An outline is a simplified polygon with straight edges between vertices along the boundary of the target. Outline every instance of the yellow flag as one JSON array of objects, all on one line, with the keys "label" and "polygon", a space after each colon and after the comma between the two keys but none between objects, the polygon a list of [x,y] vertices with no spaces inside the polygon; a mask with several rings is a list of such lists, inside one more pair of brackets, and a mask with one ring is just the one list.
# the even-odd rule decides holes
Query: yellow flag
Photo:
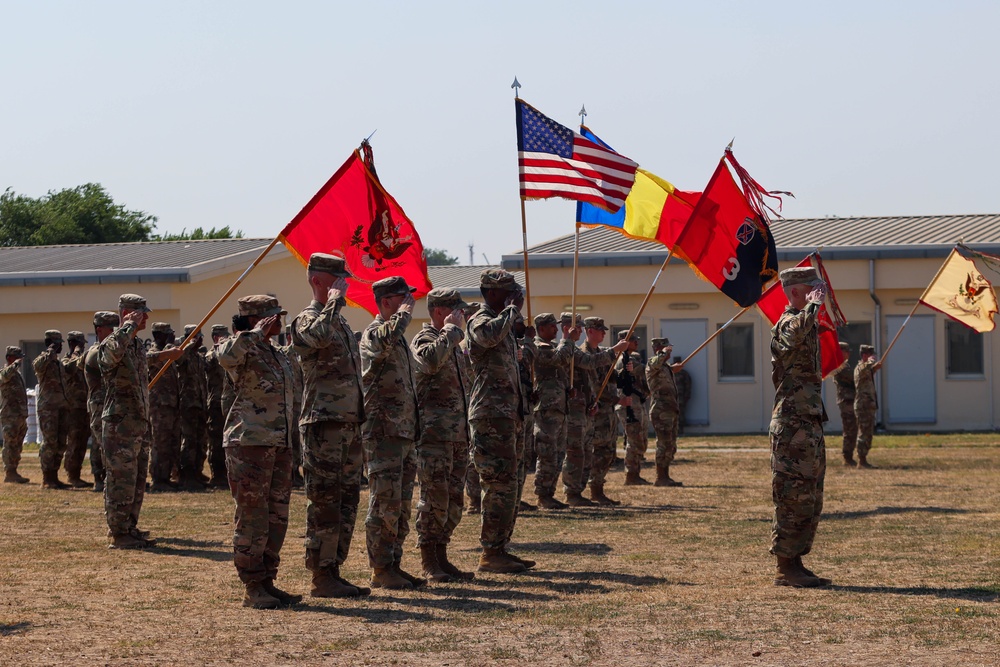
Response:
[{"label": "yellow flag", "polygon": [[934,279],[919,299],[922,303],[981,333],[992,331],[995,327],[994,315],[998,313],[998,303],[992,285],[980,272],[973,261],[962,256],[954,248]]}]

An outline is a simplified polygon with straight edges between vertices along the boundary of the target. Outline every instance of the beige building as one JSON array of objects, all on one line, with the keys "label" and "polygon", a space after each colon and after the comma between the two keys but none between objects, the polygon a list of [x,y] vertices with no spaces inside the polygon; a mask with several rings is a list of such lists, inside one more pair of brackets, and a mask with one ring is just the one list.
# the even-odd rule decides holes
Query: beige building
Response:
[{"label": "beige building", "polygon": [[[45,329],[80,330],[92,335],[91,316],[96,309],[114,309],[119,293],[135,292],[146,296],[156,321],[168,321],[177,328],[200,320],[269,243],[269,239],[218,240],[0,249],[0,344],[22,344],[29,359],[40,351]],[[841,307],[850,323],[841,333],[856,351],[859,343],[873,343],[881,353],[957,240],[987,252],[1000,253],[1000,215],[783,220],[773,224],[781,268],[793,265],[819,246]],[[880,420],[888,429],[931,431],[996,429],[1000,420],[1000,392],[995,391],[1000,350],[995,335],[978,335],[925,307],[920,307],[898,341],[879,376]],[[695,390],[688,408],[689,433],[764,432],[767,428],[774,395],[770,380],[769,323],[752,308],[687,364]],[[628,326],[666,255],[663,246],[629,239],[605,228],[582,230],[577,304],[582,315],[602,315],[615,332]],[[638,325],[645,352],[651,337],[665,334],[675,344],[675,354],[685,356],[740,310],[736,305],[679,261],[669,263]],[[279,244],[264,259],[208,323],[230,322],[239,295],[273,293],[293,315],[310,301],[302,265]],[[531,247],[529,257],[532,314],[570,309],[574,237],[569,235]],[[478,275],[484,267],[430,267],[434,286],[459,288],[468,300],[478,299]],[[831,380],[824,387],[832,431],[840,428]],[[366,311],[351,307],[346,314],[353,328],[362,329],[372,318]],[[521,253],[504,255],[502,266],[520,273],[524,266]],[[419,302],[412,333],[428,316]],[[24,369],[31,383],[30,363]]]}]

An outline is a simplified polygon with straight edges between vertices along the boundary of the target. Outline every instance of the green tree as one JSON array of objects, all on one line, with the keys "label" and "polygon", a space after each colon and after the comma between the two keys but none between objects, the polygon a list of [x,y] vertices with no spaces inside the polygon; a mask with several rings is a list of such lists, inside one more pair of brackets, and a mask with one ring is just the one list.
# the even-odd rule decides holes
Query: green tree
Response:
[{"label": "green tree", "polygon": [[457,265],[459,260],[457,256],[450,256],[445,249],[425,248],[424,255],[428,265],[433,266],[439,266],[444,265],[446,266]]},{"label": "green tree", "polygon": [[128,210],[122,204],[117,204],[101,184],[89,183],[75,188],[53,191],[37,199],[14,193],[9,187],[0,197],[0,246],[24,246],[145,241],[152,240],[157,217],[143,211]]},{"label": "green tree", "polygon": [[156,236],[154,240],[165,241],[219,239],[243,238],[244,234],[241,229],[233,231],[228,225],[217,229],[214,227],[206,231],[202,227],[198,227],[189,232],[185,228],[179,233],[166,233]]}]

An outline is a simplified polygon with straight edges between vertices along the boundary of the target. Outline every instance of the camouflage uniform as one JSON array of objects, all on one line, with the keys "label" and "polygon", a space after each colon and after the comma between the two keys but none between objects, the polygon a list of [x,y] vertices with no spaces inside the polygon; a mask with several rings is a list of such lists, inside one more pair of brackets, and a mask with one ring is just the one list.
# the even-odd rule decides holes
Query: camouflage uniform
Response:
[{"label": "camouflage uniform", "polygon": [[[212,348],[206,353],[207,397],[207,410],[208,460],[213,484],[226,479],[225,456],[223,448],[223,437],[225,417],[222,405],[222,396],[227,380],[227,376],[218,359],[218,344],[213,344]],[[213,335],[222,335],[229,336],[228,330],[222,325],[213,325],[212,330]]]},{"label": "camouflage uniform", "polygon": [[859,458],[866,459],[871,447],[875,426],[878,403],[872,366],[876,363],[876,359],[872,357],[867,360],[859,361],[853,373],[853,378],[856,389],[856,395],[854,400],[853,409],[857,417],[857,450]]},{"label": "camouflage uniform", "polygon": [[[550,498],[554,495],[566,450],[566,415],[568,406],[569,368],[573,356],[574,344],[567,337],[558,343],[536,337],[534,343],[536,350],[534,361],[534,380],[535,403],[533,411],[534,427],[533,431],[537,455],[537,465],[534,481],[536,495],[541,499]],[[546,313],[535,317],[536,327],[547,322],[541,318],[549,317],[555,323],[554,316]]]},{"label": "camouflage uniform", "polygon": [[[2,459],[5,471],[9,477],[16,476],[16,471],[21,459],[22,446],[27,430],[28,409],[26,387],[20,371],[20,364],[15,362],[4,366],[0,371],[0,429],[2,429],[3,443]],[[23,358],[23,352],[17,347],[8,347],[5,355]]]},{"label": "camouflage uniform", "polygon": [[[615,453],[617,441],[617,421],[615,415],[615,407],[620,399],[620,393],[616,385],[616,374],[613,373],[599,400],[597,412],[593,419],[594,428],[591,440],[592,444],[593,458],[590,477],[591,484],[599,487],[603,487]],[[608,356],[609,348],[602,347],[592,348],[586,343],[583,349],[585,353],[596,357],[594,371],[595,385],[595,393],[612,365],[613,354]]]},{"label": "camouflage uniform", "polygon": [[363,332],[360,345],[365,403],[364,446],[368,455],[368,471],[370,498],[366,521],[367,543],[370,566],[374,569],[390,568],[399,563],[402,557],[404,541],[409,532],[413,488],[417,469],[415,441],[420,434],[412,356],[404,338],[405,330],[411,319],[410,313],[396,312],[386,321],[379,315]]},{"label": "camouflage uniform", "polygon": [[567,404],[566,455],[562,478],[565,492],[568,496],[582,493],[588,480],[593,459],[593,419],[586,413],[594,398],[594,368],[597,357],[588,354],[578,347],[574,346],[574,364],[576,369],[574,373],[573,386],[574,391]]},{"label": "camouflage uniform", "polygon": [[[519,509],[523,494],[528,470],[533,470],[537,465],[537,447],[534,434],[534,418],[532,408],[532,397],[533,391],[532,368],[537,351],[532,341],[522,337],[517,339],[522,359],[517,363],[521,385],[522,411],[524,415],[523,424],[516,447],[518,454],[518,491],[517,496]],[[471,465],[474,472],[474,460]]]},{"label": "camouflage uniform", "polygon": [[[683,435],[686,424],[686,406],[690,399],[692,391],[692,380],[688,371],[682,368],[675,373],[675,383],[677,387],[678,417],[678,433]],[[678,356],[674,361],[679,362],[682,361]]]},{"label": "camouflage uniform", "polygon": [[[474,464],[474,453],[472,446],[471,429],[470,431],[470,440],[467,457],[466,488],[466,493],[470,501],[470,508],[475,514],[480,511],[482,496],[482,490],[479,476]],[[469,340],[467,336],[462,342],[462,353],[466,376],[469,380],[465,388],[467,406],[471,398],[471,380],[473,371],[470,351],[468,346]],[[530,376],[527,384],[530,388]]]},{"label": "camouflage uniform", "polygon": [[455,528],[461,520],[463,509],[463,489],[468,462],[469,441],[465,362],[458,345],[465,338],[461,327],[446,323],[440,331],[431,324],[425,324],[411,342],[421,429],[421,437],[417,446],[418,475],[420,484],[420,498],[416,508],[417,545],[434,544],[448,544]]},{"label": "camouflage uniform", "polygon": [[[43,475],[55,481],[66,450],[70,424],[64,367],[56,352],[46,349],[33,362],[33,368],[39,384],[38,395],[36,399],[36,416],[43,440],[39,452],[39,457]],[[60,331],[46,331],[46,339],[63,340]]]},{"label": "camouflage uniform", "polygon": [[[227,417],[224,438],[229,484],[236,506],[234,521],[234,563],[241,581],[247,585],[275,579],[280,561],[280,552],[287,531],[292,472],[291,435],[291,412],[293,401],[292,369],[285,357],[260,330],[243,331],[223,341],[218,348],[219,362],[233,379],[235,394],[234,404]],[[281,308],[273,297],[259,295],[239,299],[240,315],[264,317],[279,314]]]},{"label": "camouflage uniform", "polygon": [[[633,365],[632,375],[634,389],[643,394],[642,398],[632,394],[632,409],[635,419],[634,423],[628,423],[628,408],[616,404],[615,411],[626,437],[625,458],[625,468],[628,473],[639,474],[647,448],[647,427],[646,422],[643,418],[645,411],[645,399],[649,397],[650,391],[646,377],[646,370],[639,353],[633,352],[628,356]],[[625,370],[625,354],[617,359],[615,368],[620,377]]]},{"label": "camouflage uniform", "polygon": [[656,436],[656,450],[655,459],[659,477],[659,470],[670,465],[675,457],[677,447],[676,442],[679,424],[679,405],[678,396],[679,392],[676,382],[676,375],[670,368],[670,357],[664,349],[651,357],[646,367],[645,374],[651,397],[649,414]]},{"label": "camouflage uniform", "polygon": [[299,468],[303,465],[302,440],[300,422],[302,411],[302,399],[304,384],[303,371],[300,358],[291,342],[289,334],[289,344],[279,348],[286,356],[293,370],[293,377],[295,401],[293,407],[294,424],[292,438],[293,462],[293,485],[302,484]]},{"label": "camouflage uniform", "polygon": [[[87,408],[87,388],[83,366],[85,354],[82,347],[81,350],[67,355],[62,360],[68,410],[67,448],[65,453],[64,466],[70,482],[78,486],[89,486],[79,480],[90,437],[90,424]],[[67,342],[78,342],[85,345],[86,339],[82,332],[72,331],[67,336]]]},{"label": "camouflage uniform", "polygon": [[98,363],[98,343],[94,343],[87,351],[84,356],[83,370],[87,387],[87,406],[92,442],[90,453],[91,472],[96,482],[103,484],[105,477],[105,470],[101,442],[102,427],[101,414],[103,410],[106,393]]},{"label": "camouflage uniform", "polygon": [[[144,496],[149,455],[149,375],[145,349],[141,340],[134,336],[135,324],[127,322],[118,327],[97,346],[97,363],[106,393],[103,410],[101,414],[103,458],[106,472],[105,485],[105,509],[107,522],[112,537],[126,535],[135,531]],[[137,295],[122,295],[118,307],[139,310],[146,309],[145,300]]]},{"label": "camouflage uniform", "polygon": [[[203,481],[201,477],[208,446],[207,419],[207,363],[199,347],[192,343],[185,349],[183,354],[175,363],[177,371],[179,400],[180,444],[178,467],[180,481],[189,485],[198,485]],[[185,337],[194,327],[189,325],[185,330]]]},{"label": "camouflage uniform", "polygon": [[775,509],[770,552],[778,557],[794,559],[810,552],[822,510],[826,459],[823,426],[826,416],[820,392],[822,382],[817,323],[818,304],[810,303],[801,311],[788,306],[771,331],[772,379],[776,392],[770,427],[772,482],[772,493]]},{"label": "camouflage uniform", "polygon": [[843,428],[843,438],[842,451],[845,459],[852,459],[858,439],[858,422],[854,404],[856,393],[854,375],[854,371],[846,360],[844,364],[834,372],[834,379],[836,394],[836,401],[840,411]]},{"label": "camouflage uniform", "polygon": [[314,573],[341,565],[347,559],[355,528],[363,463],[361,427],[365,417],[361,372],[362,363],[358,344],[354,333],[341,313],[343,301],[322,304],[313,300],[293,321],[291,337],[294,349],[300,359],[303,376],[303,400],[301,416],[302,447],[305,490],[308,501],[306,513],[306,567]]},{"label": "camouflage uniform", "polygon": [[[180,465],[181,430],[180,421],[180,384],[178,364],[172,363],[150,391],[150,412],[152,448],[149,473],[152,480],[153,488],[169,487],[172,473]],[[159,360],[159,352],[165,349],[174,349],[174,345],[168,345],[162,348],[155,342],[147,354],[149,377],[156,377],[165,362]],[[153,333],[171,331],[169,326],[164,323],[153,323]]]}]

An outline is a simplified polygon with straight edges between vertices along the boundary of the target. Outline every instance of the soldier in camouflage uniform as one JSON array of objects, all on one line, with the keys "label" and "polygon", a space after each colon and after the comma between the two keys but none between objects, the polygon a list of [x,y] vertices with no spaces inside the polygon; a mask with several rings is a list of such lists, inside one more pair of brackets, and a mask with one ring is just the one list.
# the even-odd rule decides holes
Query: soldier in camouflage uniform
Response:
[{"label": "soldier in camouflage uniform", "polygon": [[304,480],[301,469],[303,464],[302,441],[300,422],[302,410],[303,378],[303,372],[300,358],[291,341],[291,324],[287,324],[285,330],[287,344],[280,348],[286,355],[292,367],[295,395],[295,402],[293,407],[294,423],[292,442],[293,450],[293,488],[304,488]]},{"label": "soldier in camouflage uniform", "polygon": [[222,405],[222,396],[227,380],[227,375],[218,360],[219,343],[230,336],[228,327],[221,324],[214,324],[211,329],[213,345],[206,355],[207,395],[207,409],[208,461],[211,474],[209,486],[215,488],[228,488],[223,443],[225,416]]},{"label": "soldier in camouflage uniform", "polygon": [[313,300],[291,323],[292,350],[300,360],[303,379],[303,400],[301,408],[301,427],[305,493],[308,500],[306,516],[305,564],[312,574],[311,596],[316,597],[356,597],[370,594],[370,588],[353,585],[341,577],[340,568],[348,556],[356,522],[363,462],[361,428],[365,417],[359,345],[343,314],[348,274],[344,257],[317,253],[309,258],[307,277]]},{"label": "soldier in camouflage uniform", "polygon": [[106,474],[102,446],[102,416],[106,395],[106,391],[98,362],[98,345],[120,325],[119,313],[108,311],[99,311],[94,314],[94,328],[97,342],[88,349],[84,356],[83,367],[85,380],[87,387],[87,409],[92,442],[90,451],[91,469],[95,481],[93,489],[96,492],[104,492]]},{"label": "soldier in camouflage uniform", "polygon": [[[691,397],[692,389],[692,380],[688,371],[681,366],[674,374],[675,383],[677,387],[678,417],[678,434],[683,434],[686,423],[686,407]],[[676,355],[673,359],[674,365],[679,365],[682,361],[682,357]]]},{"label": "soldier in camouflage uniform", "polygon": [[448,561],[447,546],[456,527],[461,520],[463,508],[463,490],[467,469],[469,441],[466,387],[468,383],[464,358],[458,348],[464,337],[464,310],[467,306],[456,289],[434,289],[427,294],[427,306],[431,319],[412,339],[410,347],[413,357],[421,430],[421,437],[417,445],[417,459],[420,496],[416,509],[416,527],[424,576],[433,581],[474,578],[471,572],[463,572]]},{"label": "soldier in camouflage uniform", "polygon": [[[144,496],[149,455],[149,381],[147,352],[137,333],[144,328],[150,311],[143,296],[124,293],[119,299],[120,325],[98,344],[97,361],[106,393],[102,415],[102,441],[105,469],[105,511],[111,543],[108,548],[127,549],[143,548],[156,545],[146,532],[138,529],[138,520]],[[178,358],[181,350],[173,349],[158,353],[160,363]]]},{"label": "soldier in camouflage uniform", "polygon": [[517,515],[520,486],[518,479],[519,443],[523,447],[523,404],[515,329],[525,297],[511,273],[497,269],[487,269],[481,273],[480,283],[485,302],[480,310],[468,321],[467,332],[473,368],[469,412],[475,466],[479,474],[483,491],[481,541],[483,548],[478,571],[501,573],[522,572],[536,564],[508,553],[507,547],[512,536]]},{"label": "soldier in camouflage uniform", "polygon": [[[591,500],[603,505],[617,505],[621,503],[608,497],[603,491],[607,475],[615,455],[617,438],[617,422],[614,410],[617,405],[631,406],[631,397],[621,396],[617,386],[617,375],[613,373],[596,404],[590,405],[594,426],[591,438],[593,454],[593,459],[590,476]],[[598,357],[592,372],[596,394],[609,371],[613,366],[613,358],[607,355],[608,348],[603,348],[599,345],[604,339],[608,329],[601,317],[588,317],[584,321],[587,332],[587,339],[584,349],[585,353]]]},{"label": "soldier in camouflage uniform", "polygon": [[[149,469],[151,480],[150,492],[167,492],[176,491],[178,486],[170,480],[180,461],[181,431],[180,420],[180,380],[178,364],[171,364],[150,391],[150,403],[151,437],[152,443]],[[152,324],[153,345],[147,353],[150,378],[155,378],[167,359],[161,352],[180,349],[174,346],[175,333],[169,323],[156,322]]]},{"label": "soldier in camouflage uniform", "polygon": [[42,470],[42,487],[49,489],[65,489],[70,487],[58,479],[58,472],[66,449],[69,429],[69,416],[64,367],[58,355],[62,348],[63,341],[61,332],[56,330],[47,330],[44,339],[46,348],[33,362],[33,367],[39,386],[36,402],[36,416],[43,440],[39,452],[39,457]]},{"label": "soldier in camouflage uniform", "polygon": [[6,364],[0,371],[0,428],[3,438],[2,458],[5,472],[4,482],[23,484],[30,481],[21,475],[16,471],[21,459],[23,443],[27,430],[28,405],[26,387],[20,371],[20,365],[23,358],[23,351],[17,346],[7,346],[5,357]]},{"label": "soldier in camouflage uniform", "polygon": [[240,315],[248,318],[252,330],[240,332],[221,343],[218,352],[219,362],[234,381],[236,398],[227,418],[224,437],[229,483],[236,506],[234,521],[234,564],[245,587],[244,606],[255,608],[271,608],[301,602],[301,596],[289,594],[274,586],[280,561],[280,552],[287,531],[292,472],[291,433],[291,413],[293,401],[292,370],[285,356],[271,344],[270,337],[281,331],[280,316],[286,314],[275,298],[267,295],[254,295],[238,299]]},{"label": "soldier in camouflage uniform", "polygon": [[370,499],[366,523],[368,555],[373,572],[371,580],[372,588],[406,589],[426,584],[426,580],[407,573],[400,566],[405,538],[409,532],[413,489],[417,468],[415,442],[420,432],[412,354],[404,339],[405,330],[412,318],[413,290],[401,276],[378,280],[372,287],[379,314],[363,333],[360,344],[365,403],[364,446],[368,453],[368,472]]},{"label": "soldier in camouflage uniform", "polygon": [[80,331],[70,331],[67,336],[68,352],[62,360],[68,408],[68,421],[67,444],[64,460],[64,468],[67,474],[67,483],[73,488],[92,488],[92,484],[81,479],[80,477],[90,435],[90,425],[87,410],[87,389],[83,366],[86,343],[86,336]]},{"label": "soldier in camouflage uniform", "polygon": [[[202,491],[209,479],[202,472],[208,446],[207,436],[207,363],[201,351],[203,337],[200,331],[190,341],[181,357],[176,363],[178,378],[179,400],[179,416],[181,440],[178,463],[179,481],[181,488],[187,491]],[[196,325],[190,324],[184,327],[184,341],[196,329]]]},{"label": "soldier in camouflage uniform", "polygon": [[533,408],[534,432],[537,460],[534,482],[539,507],[546,509],[565,509],[567,505],[555,499],[554,495],[565,454],[566,418],[569,390],[569,368],[573,357],[574,341],[580,337],[580,330],[571,327],[570,335],[557,343],[558,323],[553,313],[542,313],[534,317],[535,328],[537,332],[534,342],[535,352],[533,365],[534,373],[534,403]]},{"label": "soldier in camouflage uniform", "polygon": [[682,486],[682,483],[670,478],[669,469],[676,453],[676,441],[679,423],[678,388],[676,384],[676,374],[680,369],[679,363],[670,364],[671,346],[668,338],[652,338],[652,343],[654,354],[647,364],[645,372],[651,400],[649,414],[656,436],[656,453],[655,458],[657,474],[655,486]]},{"label": "soldier in camouflage uniform", "polygon": [[772,482],[772,493],[775,509],[770,551],[777,559],[777,576],[774,583],[779,586],[814,587],[830,584],[829,580],[817,577],[802,564],[802,557],[810,552],[822,512],[826,459],[823,425],[826,419],[821,393],[822,380],[817,317],[827,289],[813,267],[797,267],[781,271],[780,279],[789,304],[771,331],[772,379],[776,392],[770,427]]},{"label": "soldier in camouflage uniform", "polygon": [[859,350],[861,357],[854,371],[854,383],[856,387],[856,394],[853,407],[857,417],[857,438],[858,468],[875,468],[868,462],[867,457],[871,447],[874,432],[878,404],[874,375],[882,366],[881,362],[876,362],[874,346],[869,345],[861,345]]},{"label": "soldier in camouflage uniform", "polygon": [[620,341],[626,341],[629,350],[616,360],[615,371],[618,376],[618,385],[624,396],[626,387],[631,390],[632,407],[627,408],[620,405],[615,407],[616,415],[625,435],[625,485],[649,485],[648,481],[641,477],[641,470],[648,444],[646,425],[643,415],[645,411],[645,404],[649,394],[644,365],[638,351],[638,338],[633,334],[631,338],[626,338],[629,331],[621,331],[618,337]]},{"label": "soldier in camouflage uniform", "polygon": [[[528,471],[533,471],[537,465],[537,449],[535,441],[533,407],[535,395],[533,389],[533,366],[537,351],[534,344],[535,328],[526,326],[523,317],[519,317],[513,326],[518,352],[518,368],[521,385],[522,409],[524,416],[523,425],[516,448],[518,452],[518,511],[535,511],[538,507],[522,499]],[[472,474],[475,474],[474,460],[470,464]]]},{"label": "soldier in camouflage uniform", "polygon": [[845,342],[839,342],[840,348],[844,356],[844,362],[834,373],[834,381],[836,393],[836,401],[841,414],[843,435],[842,451],[845,465],[853,467],[857,464],[854,458],[854,451],[857,443],[858,431],[858,424],[854,406],[854,401],[856,394],[854,378],[854,369],[849,365],[850,345]]}]

